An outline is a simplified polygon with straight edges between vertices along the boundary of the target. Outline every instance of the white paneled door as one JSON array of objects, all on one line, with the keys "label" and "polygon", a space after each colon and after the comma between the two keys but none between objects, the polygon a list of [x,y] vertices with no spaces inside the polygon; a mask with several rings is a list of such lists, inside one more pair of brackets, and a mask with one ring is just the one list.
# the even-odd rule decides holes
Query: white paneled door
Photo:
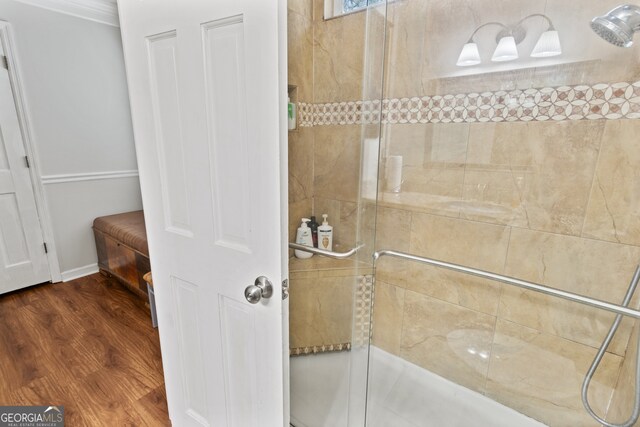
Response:
[{"label": "white paneled door", "polygon": [[40,224],[23,141],[8,71],[4,57],[5,53],[0,42],[0,96],[0,294],[48,281],[51,277]]},{"label": "white paneled door", "polygon": [[[282,281],[286,274],[286,227],[282,226],[286,213],[286,9],[284,0],[120,0],[119,9],[155,291],[170,418],[174,426],[283,426],[289,418],[285,413],[285,354],[287,330],[283,322],[286,306],[282,299]],[[265,281],[270,280],[274,292],[269,293]]]}]

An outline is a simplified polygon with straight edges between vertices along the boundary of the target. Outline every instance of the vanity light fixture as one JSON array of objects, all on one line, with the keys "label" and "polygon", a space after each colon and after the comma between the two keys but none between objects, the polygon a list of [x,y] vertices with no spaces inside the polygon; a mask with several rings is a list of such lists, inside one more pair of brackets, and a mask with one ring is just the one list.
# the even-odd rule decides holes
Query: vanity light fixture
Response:
[{"label": "vanity light fixture", "polygon": [[462,66],[471,66],[480,64],[481,60],[477,44],[471,40],[464,45],[457,61],[455,65]]},{"label": "vanity light fixture", "polygon": [[491,59],[494,62],[504,62],[514,60],[518,58],[518,53],[515,38],[510,35],[501,37]]},{"label": "vanity light fixture", "polygon": [[492,62],[503,62],[515,60],[519,57],[517,46],[524,40],[527,34],[526,30],[522,24],[528,19],[536,17],[541,17],[545,19],[547,23],[547,28],[540,36],[530,55],[535,58],[545,58],[560,55],[562,52],[558,33],[551,21],[546,15],[540,14],[533,14],[524,18],[514,25],[510,27],[498,22],[491,22],[483,24],[476,28],[467,42],[463,47],[456,63],[460,67],[477,65],[481,63],[478,46],[474,39],[474,37],[480,29],[489,26],[497,26],[501,28],[496,37],[497,46],[491,58]]}]

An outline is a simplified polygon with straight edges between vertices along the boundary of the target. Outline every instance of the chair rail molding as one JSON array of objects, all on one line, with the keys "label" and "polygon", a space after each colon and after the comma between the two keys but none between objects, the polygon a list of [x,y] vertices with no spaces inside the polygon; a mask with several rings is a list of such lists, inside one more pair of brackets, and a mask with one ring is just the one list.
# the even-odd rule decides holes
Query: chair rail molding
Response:
[{"label": "chair rail molding", "polygon": [[116,0],[15,0],[17,1],[26,4],[61,13],[88,20],[112,26],[119,27],[119,20]]},{"label": "chair rail molding", "polygon": [[93,172],[81,173],[58,174],[54,175],[45,175],[41,177],[42,184],[47,185],[83,181],[89,181],[138,177],[139,174],[137,170],[118,170],[114,171]]}]

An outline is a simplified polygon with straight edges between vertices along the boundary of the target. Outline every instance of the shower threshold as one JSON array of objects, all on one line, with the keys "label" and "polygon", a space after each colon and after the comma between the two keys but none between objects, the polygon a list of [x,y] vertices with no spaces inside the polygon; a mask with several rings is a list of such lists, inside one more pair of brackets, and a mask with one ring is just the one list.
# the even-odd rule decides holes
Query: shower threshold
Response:
[{"label": "shower threshold", "polygon": [[[545,425],[487,397],[441,377],[373,346],[371,350],[367,423],[367,427],[442,427],[446,426],[541,427]],[[341,352],[291,357],[291,425],[297,427],[332,427],[347,426],[349,382],[349,362],[353,352]]]}]

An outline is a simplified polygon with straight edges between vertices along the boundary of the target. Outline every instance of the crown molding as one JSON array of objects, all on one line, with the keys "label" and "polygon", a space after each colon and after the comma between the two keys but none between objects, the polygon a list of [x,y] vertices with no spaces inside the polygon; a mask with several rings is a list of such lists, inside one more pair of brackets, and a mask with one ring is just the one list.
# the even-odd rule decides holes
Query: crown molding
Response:
[{"label": "crown molding", "polygon": [[118,11],[116,2],[108,0],[14,0],[22,3],[61,13],[88,20],[112,26],[119,27]]}]

